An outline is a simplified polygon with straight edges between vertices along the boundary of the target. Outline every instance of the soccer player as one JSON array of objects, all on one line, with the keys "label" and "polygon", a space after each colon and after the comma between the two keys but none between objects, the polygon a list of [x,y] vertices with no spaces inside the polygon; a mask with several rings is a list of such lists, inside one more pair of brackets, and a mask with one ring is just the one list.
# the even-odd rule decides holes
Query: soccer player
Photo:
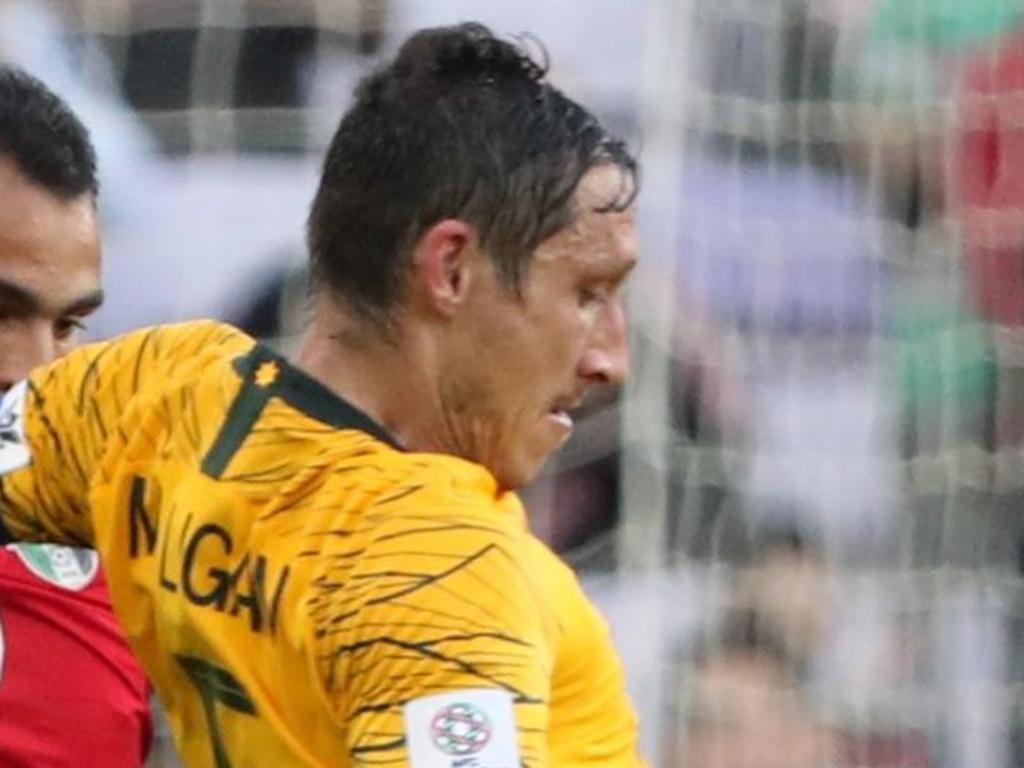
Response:
[{"label": "soccer player", "polygon": [[208,321],[159,327],[81,349],[11,389],[0,406],[7,428],[0,451],[0,517],[12,537],[93,545],[103,554],[116,611],[168,711],[179,749],[189,766],[638,767],[636,723],[608,630],[568,569],[530,533],[514,489],[529,481],[572,430],[572,411],[593,384],[619,381],[628,367],[621,288],[635,260],[635,160],[587,111],[548,83],[543,69],[520,48],[473,23],[418,32],[403,45],[394,61],[362,82],[332,141],[307,227],[314,280],[314,317],[293,362],[228,326]]},{"label": "soccer player", "polygon": [[[42,544],[13,544],[0,548],[0,765],[14,767],[82,766],[100,768],[141,766],[149,746],[150,730],[147,684],[111,610],[105,582],[95,551]],[[14,68],[0,65],[0,392],[8,389],[32,368],[51,361],[72,349],[83,321],[101,302],[95,154],[86,130],[65,105],[39,81]],[[6,455],[14,423],[0,417],[0,456]]]}]

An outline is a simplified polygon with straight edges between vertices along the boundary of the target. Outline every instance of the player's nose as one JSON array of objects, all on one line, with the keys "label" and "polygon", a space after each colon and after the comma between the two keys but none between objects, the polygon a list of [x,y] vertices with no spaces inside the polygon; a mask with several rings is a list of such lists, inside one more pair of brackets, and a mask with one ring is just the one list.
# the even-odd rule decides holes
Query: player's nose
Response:
[{"label": "player's nose", "polygon": [[591,340],[580,361],[579,372],[581,377],[595,383],[617,385],[622,383],[629,371],[629,354],[625,313],[621,300],[617,299],[608,304],[593,329]]}]

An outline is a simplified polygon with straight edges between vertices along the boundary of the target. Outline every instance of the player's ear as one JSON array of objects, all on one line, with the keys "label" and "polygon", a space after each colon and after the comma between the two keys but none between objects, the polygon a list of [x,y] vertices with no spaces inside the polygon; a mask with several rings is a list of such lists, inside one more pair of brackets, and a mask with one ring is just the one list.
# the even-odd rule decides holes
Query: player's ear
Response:
[{"label": "player's ear", "polygon": [[416,280],[422,296],[436,309],[446,314],[452,313],[466,300],[472,278],[473,266],[479,255],[479,239],[475,228],[467,222],[457,219],[446,219],[434,224],[421,235],[414,248],[413,259]]}]

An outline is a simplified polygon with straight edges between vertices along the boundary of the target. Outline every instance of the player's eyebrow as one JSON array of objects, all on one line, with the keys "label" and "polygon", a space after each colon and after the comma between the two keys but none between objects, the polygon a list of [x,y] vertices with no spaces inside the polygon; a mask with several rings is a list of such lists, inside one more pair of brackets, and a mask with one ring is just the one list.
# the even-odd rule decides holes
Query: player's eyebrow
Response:
[{"label": "player's eyebrow", "polygon": [[[0,307],[6,315],[18,317],[25,317],[46,312],[47,308],[44,301],[34,292],[13,282],[0,278]],[[55,309],[54,315],[59,317],[69,315],[85,315],[97,309],[104,301],[103,290],[98,288],[80,297],[74,298],[62,306]]]},{"label": "player's eyebrow", "polygon": [[7,315],[23,317],[39,313],[43,308],[43,302],[35,293],[19,285],[0,278],[0,306]]}]

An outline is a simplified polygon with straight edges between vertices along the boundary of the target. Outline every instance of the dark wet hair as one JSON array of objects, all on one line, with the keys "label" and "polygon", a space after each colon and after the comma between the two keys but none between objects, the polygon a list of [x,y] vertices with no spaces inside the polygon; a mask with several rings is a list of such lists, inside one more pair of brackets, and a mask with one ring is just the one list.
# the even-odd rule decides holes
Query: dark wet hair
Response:
[{"label": "dark wet hair", "polygon": [[599,165],[612,164],[623,172],[619,194],[608,202],[605,210],[622,210],[636,194],[636,163],[622,142],[611,136],[591,113],[546,82],[546,65],[536,62],[523,45],[496,38],[485,26],[471,23],[417,32],[402,46],[393,62],[366,78],[356,91],[355,103],[343,118],[329,148],[307,229],[314,285],[334,292],[371,320],[386,325],[400,296],[411,245],[432,225],[446,218],[459,218],[473,224],[506,285],[518,289],[535,247],[570,223],[576,213],[574,192],[586,172]]}]

